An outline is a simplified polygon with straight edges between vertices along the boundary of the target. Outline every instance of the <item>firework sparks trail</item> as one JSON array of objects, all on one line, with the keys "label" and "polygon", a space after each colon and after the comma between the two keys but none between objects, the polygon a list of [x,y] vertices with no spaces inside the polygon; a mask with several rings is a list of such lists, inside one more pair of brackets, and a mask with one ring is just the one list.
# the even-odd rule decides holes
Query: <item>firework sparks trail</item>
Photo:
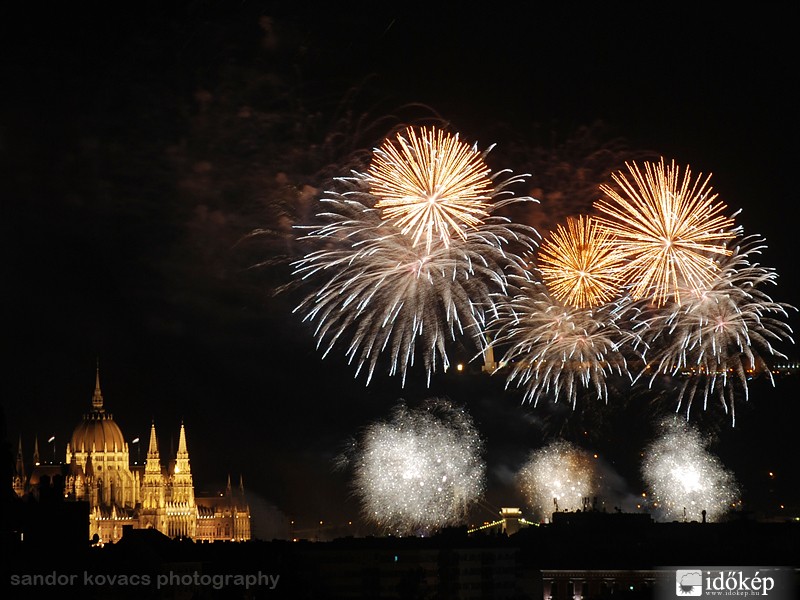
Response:
[{"label": "firework sparks trail", "polygon": [[590,217],[581,216],[577,218],[568,218],[566,226],[558,225],[556,230],[542,244],[538,252],[538,268],[546,285],[552,296],[564,304],[578,308],[591,308],[610,302],[620,292],[620,280],[619,273],[624,260],[618,251],[611,235],[606,231],[599,228],[595,220]]},{"label": "firework sparks trail", "polygon": [[376,205],[386,219],[391,220],[403,233],[412,235],[415,246],[424,235],[427,252],[436,239],[447,247],[453,234],[465,238],[465,227],[477,228],[489,214],[487,204],[493,194],[491,172],[484,160],[484,154],[460,140],[458,135],[452,135],[441,130],[422,128],[420,133],[410,126],[404,134],[398,134],[395,141],[387,140],[374,153],[373,161],[368,170],[368,181],[371,193],[379,199]]},{"label": "firework sparks trail", "polygon": [[575,407],[580,389],[592,392],[600,399],[607,401],[607,377],[614,374],[631,378],[622,347],[633,346],[633,334],[619,327],[620,304],[607,304],[594,309],[579,309],[564,306],[555,301],[541,284],[533,283],[519,286],[519,292],[500,306],[497,315],[488,327],[496,348],[503,348],[502,363],[508,365],[506,388],[514,384],[524,390],[524,401],[536,403],[545,396],[551,396],[556,403],[563,396]]},{"label": "firework sparks trail", "polygon": [[462,524],[472,504],[479,500],[485,489],[485,463],[483,457],[484,444],[470,417],[463,409],[444,399],[431,398],[414,410],[403,403],[398,404],[389,419],[371,424],[357,441],[347,462],[354,464],[353,489],[360,501],[365,519],[396,535],[426,534],[447,526]]},{"label": "firework sparks trail", "polygon": [[681,291],[706,289],[713,277],[717,267],[713,257],[730,254],[725,244],[739,235],[733,219],[722,214],[726,207],[708,187],[709,176],[701,181],[702,175],[692,183],[691,171],[687,167],[681,180],[679,167],[673,161],[668,167],[662,158],[660,164],[646,163],[644,175],[635,163],[627,165],[632,182],[621,171],[611,176],[619,189],[605,184],[599,187],[607,197],[596,201],[595,207],[601,214],[597,220],[614,238],[619,249],[628,259],[622,274],[623,280],[628,284],[631,296],[637,300],[650,296],[654,306],[661,306],[671,299],[681,304]]},{"label": "firework sparks trail", "polygon": [[564,440],[557,440],[532,452],[518,474],[518,483],[528,503],[540,520],[549,519],[553,512],[583,510],[587,509],[587,501],[601,493],[604,485],[602,474],[597,462],[589,452],[583,450]]},{"label": "firework sparks trail", "polygon": [[323,224],[305,227],[311,231],[303,239],[322,246],[294,263],[294,278],[317,287],[296,306],[295,312],[303,313],[305,321],[316,323],[315,336],[326,356],[338,342],[344,344],[348,361],[356,364],[356,377],[364,370],[369,384],[381,356],[388,354],[390,376],[400,375],[404,385],[407,373],[420,354],[429,382],[433,372],[450,367],[446,345],[462,335],[474,345],[478,354],[486,348],[485,331],[487,321],[497,311],[495,298],[504,296],[510,275],[525,276],[525,257],[536,246],[538,233],[529,227],[516,224],[492,212],[510,203],[535,200],[510,194],[506,187],[520,180],[512,175],[493,188],[495,202],[487,205],[488,216],[477,227],[465,227],[462,234],[446,244],[439,239],[432,240],[430,246],[417,244],[392,221],[383,219],[366,175],[356,173],[351,177],[337,180],[347,189],[342,193],[329,191],[321,203],[328,209],[318,215]]},{"label": "firework sparks trail", "polygon": [[718,457],[707,450],[708,443],[697,430],[682,420],[673,418],[664,421],[659,437],[649,444],[645,451],[641,469],[657,519],[666,521],[679,520],[701,520],[705,510],[705,520],[714,522],[736,505],[739,500],[740,489],[732,473],[725,469]]},{"label": "firework sparks trail", "polygon": [[772,343],[779,341],[793,342],[791,327],[780,318],[787,317],[791,306],[773,301],[762,288],[766,285],[776,285],[777,272],[752,261],[766,248],[760,236],[749,236],[742,239],[722,262],[708,288],[700,291],[687,290],[682,305],[669,304],[654,313],[642,312],[646,317],[639,325],[642,338],[654,351],[646,369],[651,373],[651,385],[656,376],[665,374],[683,379],[676,410],[681,411],[683,403],[688,420],[694,397],[701,397],[704,411],[710,398],[716,397],[735,425],[735,395],[738,390],[748,399],[748,379],[762,373],[774,384],[772,373],[763,356],[767,355],[787,358]]}]

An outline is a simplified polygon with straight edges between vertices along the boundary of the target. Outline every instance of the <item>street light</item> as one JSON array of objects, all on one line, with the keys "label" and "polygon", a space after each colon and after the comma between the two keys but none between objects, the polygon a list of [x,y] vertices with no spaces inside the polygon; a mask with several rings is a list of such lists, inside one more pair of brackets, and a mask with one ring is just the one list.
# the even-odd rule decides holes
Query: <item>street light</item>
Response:
[{"label": "street light", "polygon": [[56,459],[55,436],[51,436],[48,440],[48,443],[52,443],[53,447],[53,457],[52,464],[56,464]]},{"label": "street light", "polygon": [[140,454],[140,444],[139,446],[140,439],[141,438],[137,437],[131,441],[132,444],[136,444],[137,454],[137,459],[135,463],[137,465],[139,464]]}]

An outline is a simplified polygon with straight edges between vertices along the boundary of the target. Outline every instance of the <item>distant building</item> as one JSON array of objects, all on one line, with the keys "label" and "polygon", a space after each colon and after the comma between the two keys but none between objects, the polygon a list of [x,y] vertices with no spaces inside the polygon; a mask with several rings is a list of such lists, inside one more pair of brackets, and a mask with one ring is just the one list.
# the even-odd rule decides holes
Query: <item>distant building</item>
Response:
[{"label": "distant building", "polygon": [[44,464],[40,461],[38,440],[35,444],[32,469],[27,477],[21,439],[18,448],[12,487],[20,499],[30,495],[37,499],[42,492],[41,483],[57,480],[63,485],[63,500],[88,503],[89,510],[88,538],[104,542],[117,542],[121,537],[126,526],[143,529],[152,528],[170,537],[190,538],[199,541],[243,541],[251,539],[250,512],[241,480],[237,489],[232,488],[229,477],[226,491],[218,496],[196,497],[183,422],[181,426],[176,457],[166,465],[162,464],[154,422],[151,427],[149,444],[145,464],[131,466],[128,445],[112,414],[105,411],[98,370],[91,408],[74,430],[66,449],[65,464]]},{"label": "distant building", "polygon": [[518,532],[521,528],[536,524],[526,520],[523,515],[520,509],[516,507],[505,507],[500,510],[499,519],[492,522],[486,522],[481,525],[468,530],[468,534],[495,534],[512,535]]}]

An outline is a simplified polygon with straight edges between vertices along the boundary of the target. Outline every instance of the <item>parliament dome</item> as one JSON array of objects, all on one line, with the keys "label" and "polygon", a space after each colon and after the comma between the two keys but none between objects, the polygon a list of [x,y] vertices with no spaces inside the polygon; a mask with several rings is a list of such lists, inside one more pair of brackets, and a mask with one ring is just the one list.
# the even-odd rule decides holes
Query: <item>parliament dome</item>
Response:
[{"label": "parliament dome", "polygon": [[123,451],[125,446],[124,436],[110,413],[105,412],[103,405],[103,398],[100,388],[98,371],[96,379],[96,385],[92,401],[92,410],[88,413],[84,414],[82,422],[77,425],[73,432],[70,442],[71,450],[75,452],[91,452],[93,449],[100,452],[105,451]]}]

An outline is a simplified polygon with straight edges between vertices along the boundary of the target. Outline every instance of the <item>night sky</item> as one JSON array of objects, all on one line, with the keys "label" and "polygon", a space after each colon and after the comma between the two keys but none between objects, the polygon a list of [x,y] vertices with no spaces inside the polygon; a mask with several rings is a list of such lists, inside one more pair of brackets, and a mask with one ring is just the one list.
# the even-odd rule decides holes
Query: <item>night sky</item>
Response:
[{"label": "night sky", "polygon": [[[298,529],[357,520],[359,504],[348,492],[348,474],[333,469],[334,460],[350,438],[376,419],[386,418],[395,402],[443,395],[465,405],[486,439],[490,490],[474,519],[485,520],[497,508],[521,503],[510,478],[529,451],[555,435],[564,435],[597,452],[634,494],[641,491],[636,461],[668,399],[611,397],[607,406],[586,402],[577,406],[521,406],[520,395],[485,377],[442,373],[426,388],[423,371],[413,369],[405,388],[382,371],[368,387],[337,352],[322,360],[309,330],[292,311],[298,290],[279,292],[301,247],[288,222],[313,216],[313,200],[397,124],[434,116],[483,149],[494,143],[489,166],[533,173],[534,184],[553,197],[537,161],[588,131],[572,156],[613,147],[619,156],[661,156],[711,177],[711,185],[748,233],[762,233],[769,246],[761,258],[781,274],[771,297],[798,307],[796,221],[798,148],[795,9],[776,5],[762,12],[700,9],[693,2],[664,5],[659,14],[532,5],[523,11],[482,9],[358,12],[340,4],[323,10],[298,3],[194,2],[82,6],[19,10],[4,17],[0,133],[5,270],[3,300],[5,352],[2,395],[7,439],[30,456],[35,436],[44,457],[65,452],[65,443],[91,402],[97,360],[106,404],[128,440],[147,438],[151,421],[155,421],[163,456],[171,453],[183,420],[197,491],[213,491],[242,476],[257,515],[257,534],[270,537],[283,517],[296,519]],[[745,507],[769,512],[780,502],[798,511],[800,473],[792,443],[799,413],[796,379],[752,387],[750,402],[741,405],[735,429],[717,410],[697,411],[696,419],[744,488]],[[795,346],[780,349],[794,359]]]}]

